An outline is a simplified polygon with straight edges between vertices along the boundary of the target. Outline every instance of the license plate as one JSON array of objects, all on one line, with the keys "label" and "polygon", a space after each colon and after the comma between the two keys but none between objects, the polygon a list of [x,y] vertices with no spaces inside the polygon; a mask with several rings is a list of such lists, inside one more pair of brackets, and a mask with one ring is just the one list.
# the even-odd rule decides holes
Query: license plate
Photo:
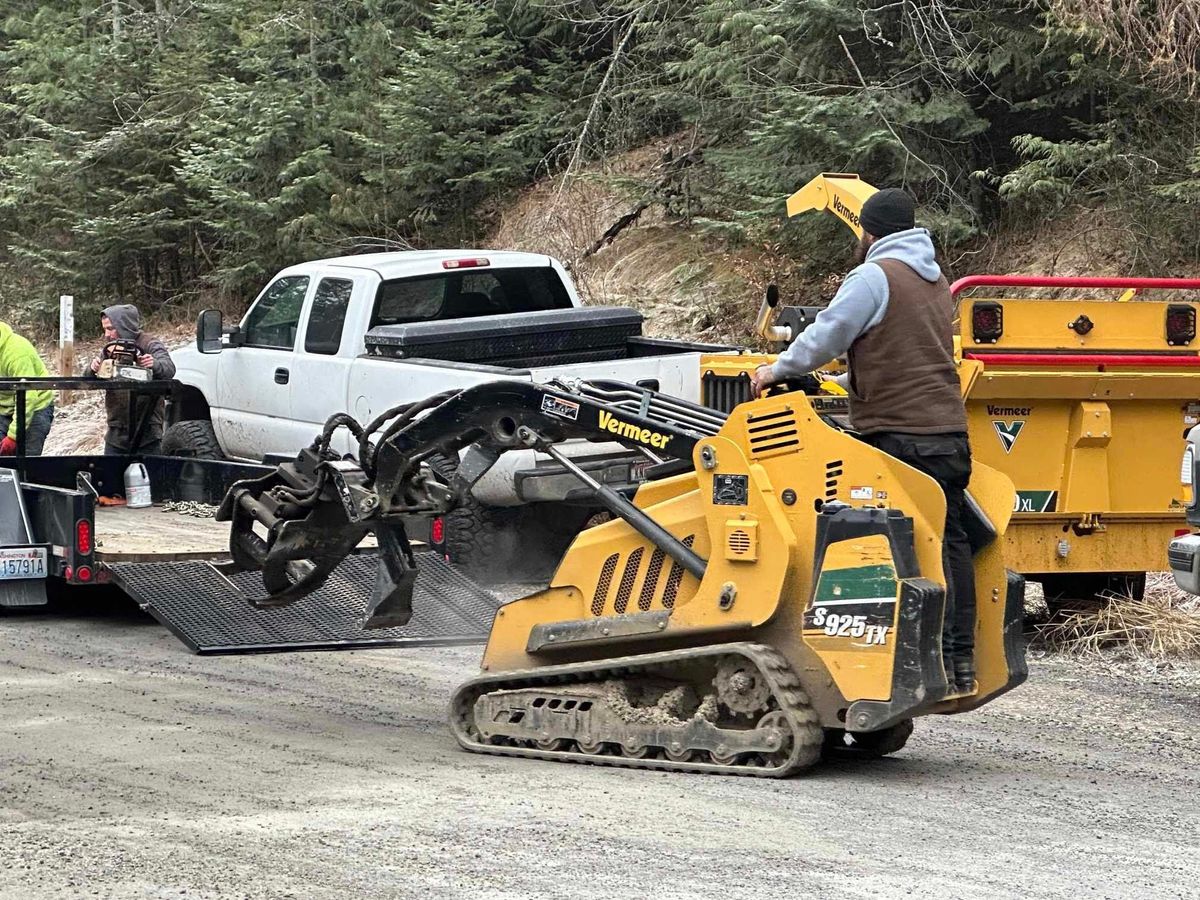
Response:
[{"label": "license plate", "polygon": [[0,580],[43,579],[47,577],[47,556],[45,548],[11,548],[9,549],[0,549]]}]

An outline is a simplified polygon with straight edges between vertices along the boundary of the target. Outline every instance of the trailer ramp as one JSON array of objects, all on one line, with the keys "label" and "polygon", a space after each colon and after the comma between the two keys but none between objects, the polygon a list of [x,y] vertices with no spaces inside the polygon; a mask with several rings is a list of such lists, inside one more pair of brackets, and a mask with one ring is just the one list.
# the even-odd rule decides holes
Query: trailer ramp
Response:
[{"label": "trailer ramp", "polygon": [[376,554],[366,553],[346,557],[318,591],[288,607],[265,609],[253,608],[248,597],[262,593],[261,572],[229,573],[226,567],[202,560],[107,563],[116,583],[195,653],[211,655],[324,650],[481,644],[485,641],[500,602],[435,553],[416,552],[419,573],[415,584],[412,621],[402,627],[366,631],[360,626],[375,576]]}]

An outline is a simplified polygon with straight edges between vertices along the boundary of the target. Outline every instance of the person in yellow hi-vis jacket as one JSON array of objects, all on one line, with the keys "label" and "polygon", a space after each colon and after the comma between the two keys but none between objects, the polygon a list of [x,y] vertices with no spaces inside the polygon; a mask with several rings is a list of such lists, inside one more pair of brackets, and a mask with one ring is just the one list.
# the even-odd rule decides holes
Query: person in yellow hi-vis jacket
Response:
[{"label": "person in yellow hi-vis jacket", "polygon": [[[27,339],[15,333],[9,324],[0,320],[0,378],[46,377],[48,372],[37,351]],[[40,455],[52,424],[54,411],[54,392],[47,390],[26,391],[25,426],[26,455]],[[0,456],[14,455],[17,450],[16,392],[0,390]]]}]

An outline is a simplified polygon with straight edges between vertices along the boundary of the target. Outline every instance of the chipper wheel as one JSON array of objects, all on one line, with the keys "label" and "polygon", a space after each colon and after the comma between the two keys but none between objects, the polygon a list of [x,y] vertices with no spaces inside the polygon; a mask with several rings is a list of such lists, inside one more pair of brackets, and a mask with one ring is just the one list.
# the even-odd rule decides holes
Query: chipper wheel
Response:
[{"label": "chipper wheel", "polygon": [[477,678],[459,688],[451,704],[451,724],[461,745],[470,751],[605,765],[781,778],[813,765],[822,756],[823,732],[806,694],[785,659],[770,647],[749,643],[735,643],[592,662],[562,665]]}]

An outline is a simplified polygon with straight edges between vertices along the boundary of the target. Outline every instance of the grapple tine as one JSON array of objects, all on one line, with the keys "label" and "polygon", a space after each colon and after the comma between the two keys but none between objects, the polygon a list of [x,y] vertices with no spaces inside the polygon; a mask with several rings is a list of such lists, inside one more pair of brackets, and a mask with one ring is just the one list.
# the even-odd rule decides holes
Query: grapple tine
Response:
[{"label": "grapple tine", "polygon": [[397,525],[380,525],[376,529],[380,553],[373,590],[364,615],[363,628],[368,629],[402,626],[408,623],[412,615],[412,600],[417,571],[416,563],[403,526]]}]

